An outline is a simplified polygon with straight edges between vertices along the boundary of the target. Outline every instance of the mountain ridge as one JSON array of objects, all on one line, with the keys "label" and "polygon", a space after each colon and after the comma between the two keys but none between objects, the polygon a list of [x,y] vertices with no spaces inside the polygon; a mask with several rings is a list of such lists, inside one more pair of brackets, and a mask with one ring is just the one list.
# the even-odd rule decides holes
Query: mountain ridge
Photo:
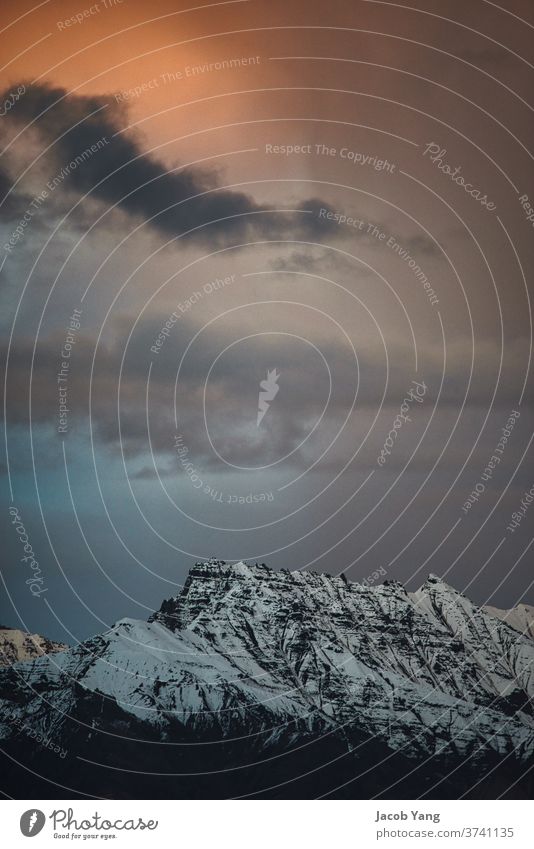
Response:
[{"label": "mountain ridge", "polygon": [[70,647],[65,644],[53,640],[38,634],[34,634],[18,629],[0,625],[0,667],[8,666],[20,661],[26,660],[49,653],[62,651]]}]

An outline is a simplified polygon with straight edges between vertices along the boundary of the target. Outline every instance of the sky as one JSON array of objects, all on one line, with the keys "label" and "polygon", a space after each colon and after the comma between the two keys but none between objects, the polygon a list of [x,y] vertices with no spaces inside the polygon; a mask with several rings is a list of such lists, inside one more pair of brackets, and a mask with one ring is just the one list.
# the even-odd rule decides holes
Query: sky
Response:
[{"label": "sky", "polygon": [[421,3],[236,0],[220,3],[54,0],[37,3],[4,1],[0,77],[0,333],[5,371],[2,451],[3,597],[0,622],[72,643],[103,630],[125,615],[143,619],[181,587],[193,562],[209,557],[344,574],[352,581],[397,580],[414,590],[432,571],[481,604],[505,607],[534,602],[532,585],[532,293],[534,204],[532,87],[534,15],[527,0]]}]

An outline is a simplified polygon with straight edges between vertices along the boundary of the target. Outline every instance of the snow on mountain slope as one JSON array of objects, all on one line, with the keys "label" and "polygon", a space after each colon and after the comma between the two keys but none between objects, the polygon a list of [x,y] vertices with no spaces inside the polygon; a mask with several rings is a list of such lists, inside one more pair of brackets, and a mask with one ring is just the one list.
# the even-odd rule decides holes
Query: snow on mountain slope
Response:
[{"label": "snow on mountain slope", "polygon": [[444,625],[451,635],[461,640],[462,644],[478,667],[486,670],[480,684],[491,693],[503,696],[523,692],[531,699],[534,694],[534,671],[531,647],[528,641],[516,639],[517,633],[504,627],[485,608],[477,608],[464,596],[451,588],[436,576],[431,575],[422,588],[411,596],[417,608],[422,610],[438,625]]},{"label": "snow on mountain slope", "polygon": [[49,653],[62,651],[68,648],[66,645],[52,641],[46,638],[36,634],[32,634],[16,629],[0,626],[0,667],[7,666],[19,661],[33,658]]},{"label": "snow on mountain slope", "polygon": [[363,735],[414,758],[446,751],[465,756],[477,747],[503,755],[514,751],[523,761],[534,754],[534,645],[531,641],[432,575],[416,593],[408,594],[397,581],[370,587],[348,583],[344,578],[305,572],[272,571],[266,567],[210,561],[193,566],[180,596],[165,601],[148,622],[123,618],[109,631],[61,653],[18,664],[0,673],[0,737],[10,738],[17,723],[23,720],[41,733],[61,739],[69,716],[77,722],[77,740],[98,730],[109,731],[112,726],[106,712],[113,704],[119,709],[122,729],[128,717],[152,737],[166,741],[228,739],[244,734],[264,749],[314,735],[334,734],[350,748]]},{"label": "snow on mountain slope", "polygon": [[534,607],[526,604],[521,604],[509,610],[504,610],[486,605],[484,609],[488,614],[505,622],[517,631],[534,640]]}]

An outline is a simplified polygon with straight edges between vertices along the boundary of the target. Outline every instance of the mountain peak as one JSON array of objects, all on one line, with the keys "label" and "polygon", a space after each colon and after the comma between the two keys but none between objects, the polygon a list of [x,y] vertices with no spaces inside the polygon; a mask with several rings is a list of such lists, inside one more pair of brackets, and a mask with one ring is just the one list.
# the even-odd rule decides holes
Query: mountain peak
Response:
[{"label": "mountain peak", "polygon": [[434,573],[429,573],[425,581],[421,586],[419,591],[423,591],[426,589],[432,589],[445,592],[450,592],[456,594],[461,595],[460,591],[450,584],[442,577]]},{"label": "mountain peak", "polygon": [[443,579],[441,577],[434,573],[429,573],[427,578],[427,582],[432,583],[444,583]]},{"label": "mountain peak", "polygon": [[69,647],[65,645],[51,640],[38,634],[31,634],[25,631],[4,626],[0,626],[0,667],[7,666],[19,661],[30,660],[48,653],[61,652]]},{"label": "mountain peak", "polygon": [[229,563],[221,559],[211,558],[209,560],[203,561],[197,561],[188,574],[191,577],[200,577],[205,576],[209,577],[221,575],[248,577],[260,577],[266,574],[274,571],[265,565],[256,563],[252,565],[244,561],[240,561]]}]

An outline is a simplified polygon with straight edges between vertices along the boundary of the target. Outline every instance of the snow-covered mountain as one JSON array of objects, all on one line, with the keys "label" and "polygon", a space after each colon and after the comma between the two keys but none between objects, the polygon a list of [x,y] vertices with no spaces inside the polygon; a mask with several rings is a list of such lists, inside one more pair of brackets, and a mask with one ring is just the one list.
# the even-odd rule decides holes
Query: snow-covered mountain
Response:
[{"label": "snow-covered mountain", "polygon": [[[498,617],[478,607],[434,575],[411,595],[397,581],[369,587],[321,573],[274,571],[265,567],[212,561],[194,565],[179,596],[166,600],[148,622],[123,618],[109,631],[64,652],[17,664],[0,672],[0,735],[12,753],[25,749],[21,723],[76,755],[76,769],[62,761],[60,785],[93,795],[159,796],[314,795],[455,796],[461,788],[475,796],[505,791],[514,781],[515,793],[523,792],[522,775],[534,762],[534,642]],[[52,781],[55,766],[48,751],[35,766]],[[81,776],[78,757],[85,767]]]},{"label": "snow-covered mountain", "polygon": [[520,604],[513,608],[508,610],[502,610],[494,607],[488,606],[484,608],[487,613],[504,621],[516,630],[534,640],[534,606],[524,604]]},{"label": "snow-covered mountain", "polygon": [[0,625],[0,667],[7,666],[19,661],[31,659],[49,653],[62,651],[69,647],[64,644],[58,643],[37,634],[30,634],[22,630],[9,628]]}]

